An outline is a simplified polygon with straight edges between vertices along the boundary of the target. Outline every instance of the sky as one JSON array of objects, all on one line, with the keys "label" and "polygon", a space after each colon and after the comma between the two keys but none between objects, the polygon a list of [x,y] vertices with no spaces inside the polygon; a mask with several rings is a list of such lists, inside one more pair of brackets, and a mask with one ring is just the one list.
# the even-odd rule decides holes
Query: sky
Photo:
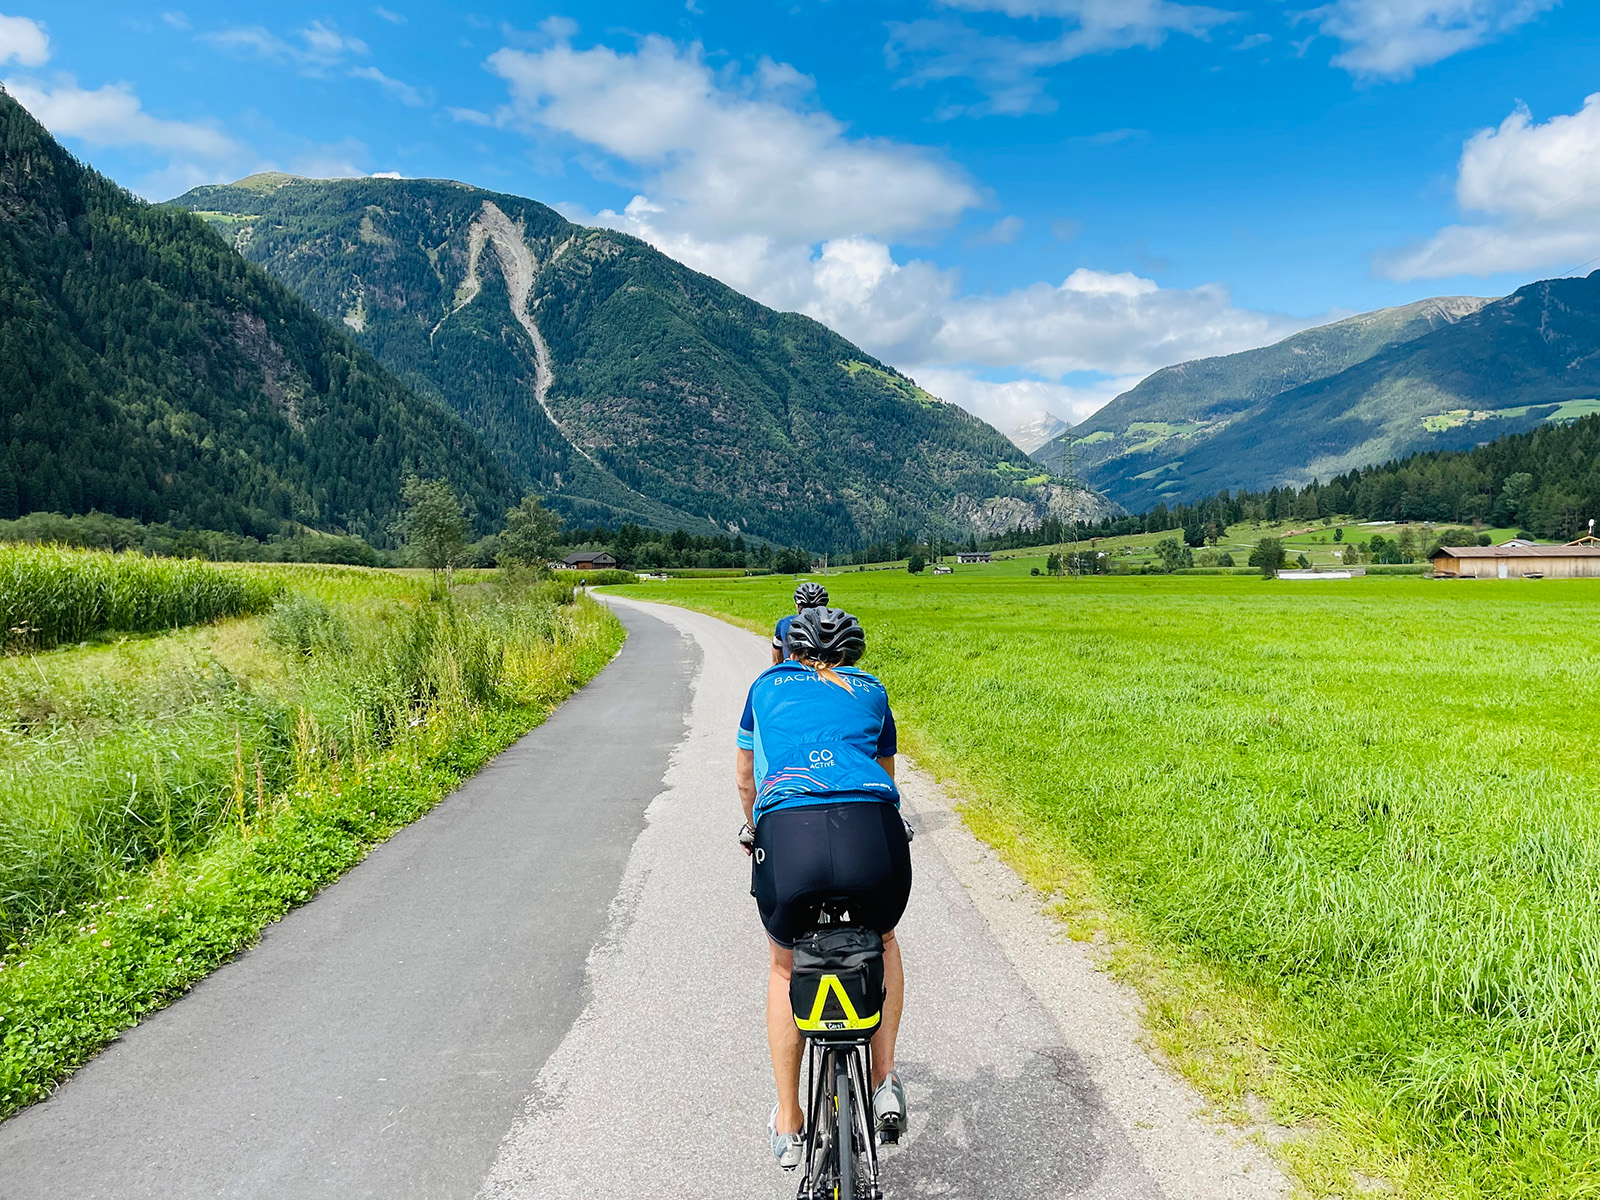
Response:
[{"label": "sky", "polygon": [[1600,5],[1588,0],[886,0],[600,0],[514,4],[233,2],[226,4],[0,0],[0,81],[80,157],[152,201],[269,168],[317,177],[387,173],[457,180],[544,201],[574,220],[624,229],[769,305],[813,315],[931,390],[1007,430],[1044,410],[1075,422],[1161,365],[1266,344],[1312,324],[1439,294],[1501,295],[1531,281],[1600,265]]}]

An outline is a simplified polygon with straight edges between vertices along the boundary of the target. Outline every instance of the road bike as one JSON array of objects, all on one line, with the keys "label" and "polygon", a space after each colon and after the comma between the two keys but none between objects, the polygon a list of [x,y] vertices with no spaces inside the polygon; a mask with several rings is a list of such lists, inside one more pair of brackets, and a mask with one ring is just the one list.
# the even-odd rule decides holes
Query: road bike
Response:
[{"label": "road bike", "polygon": [[[807,1093],[804,1161],[798,1200],[883,1200],[871,1102],[871,1038],[880,1021],[883,998],[883,943],[878,933],[850,922],[847,901],[837,899],[824,903],[816,927],[796,943],[790,991],[793,1016],[807,1044]],[[898,1139],[898,1130],[885,1130],[885,1143]]]}]

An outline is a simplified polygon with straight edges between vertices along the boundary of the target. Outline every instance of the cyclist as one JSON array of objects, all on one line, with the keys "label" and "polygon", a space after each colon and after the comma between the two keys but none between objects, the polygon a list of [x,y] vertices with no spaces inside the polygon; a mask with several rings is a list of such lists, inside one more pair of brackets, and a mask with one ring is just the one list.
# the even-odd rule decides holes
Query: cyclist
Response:
[{"label": "cyclist", "polygon": [[872,1115],[878,1131],[899,1133],[906,1125],[906,1095],[894,1067],[895,1042],[903,1003],[904,975],[895,929],[908,901],[912,877],[907,832],[899,813],[894,767],[898,739],[885,688],[875,677],[853,666],[865,649],[865,637],[857,618],[836,608],[803,607],[787,628],[787,648],[793,657],[764,671],[750,687],[738,735],[737,784],[747,823],[740,839],[754,856],[753,891],[770,944],[766,1029],[779,1098],[768,1125],[772,1153],[785,1169],[797,1166],[803,1154],[803,1115],[798,1098],[803,1043],[790,1009],[789,986],[794,942],[816,924],[822,901],[846,896],[851,917],[883,935],[885,996],[881,1022],[872,1039]]},{"label": "cyclist", "polygon": [[[828,606],[829,594],[823,586],[814,582],[808,581],[800,584],[795,590],[793,597],[797,615],[810,608]],[[786,650],[786,634],[796,616],[790,615],[780,618],[775,627],[772,642],[772,664],[777,665],[788,657]]]}]

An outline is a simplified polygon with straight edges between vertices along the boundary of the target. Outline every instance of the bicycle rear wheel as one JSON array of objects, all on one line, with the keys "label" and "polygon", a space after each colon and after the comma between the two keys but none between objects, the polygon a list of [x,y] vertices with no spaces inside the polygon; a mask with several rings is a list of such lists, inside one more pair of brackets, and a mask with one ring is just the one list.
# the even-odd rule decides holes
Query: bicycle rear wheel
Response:
[{"label": "bicycle rear wheel", "polygon": [[837,1156],[838,1200],[855,1200],[855,1161],[854,1140],[855,1122],[853,1086],[849,1064],[850,1060],[847,1051],[835,1054],[836,1133],[835,1146]]}]

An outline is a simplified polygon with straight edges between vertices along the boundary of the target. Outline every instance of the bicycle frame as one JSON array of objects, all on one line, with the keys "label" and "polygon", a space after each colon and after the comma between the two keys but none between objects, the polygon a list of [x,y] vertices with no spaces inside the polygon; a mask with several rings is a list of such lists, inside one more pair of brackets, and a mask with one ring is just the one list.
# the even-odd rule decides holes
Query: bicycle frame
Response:
[{"label": "bicycle frame", "polygon": [[[883,1200],[879,1181],[879,1163],[871,1113],[871,1052],[869,1039],[812,1039],[807,1041],[807,1100],[806,1152],[798,1200]],[[848,1114],[848,1131],[840,1130],[840,1111]],[[838,1093],[841,1079],[848,1093],[841,1099]],[[849,1193],[841,1186],[847,1178],[850,1182]]]}]

